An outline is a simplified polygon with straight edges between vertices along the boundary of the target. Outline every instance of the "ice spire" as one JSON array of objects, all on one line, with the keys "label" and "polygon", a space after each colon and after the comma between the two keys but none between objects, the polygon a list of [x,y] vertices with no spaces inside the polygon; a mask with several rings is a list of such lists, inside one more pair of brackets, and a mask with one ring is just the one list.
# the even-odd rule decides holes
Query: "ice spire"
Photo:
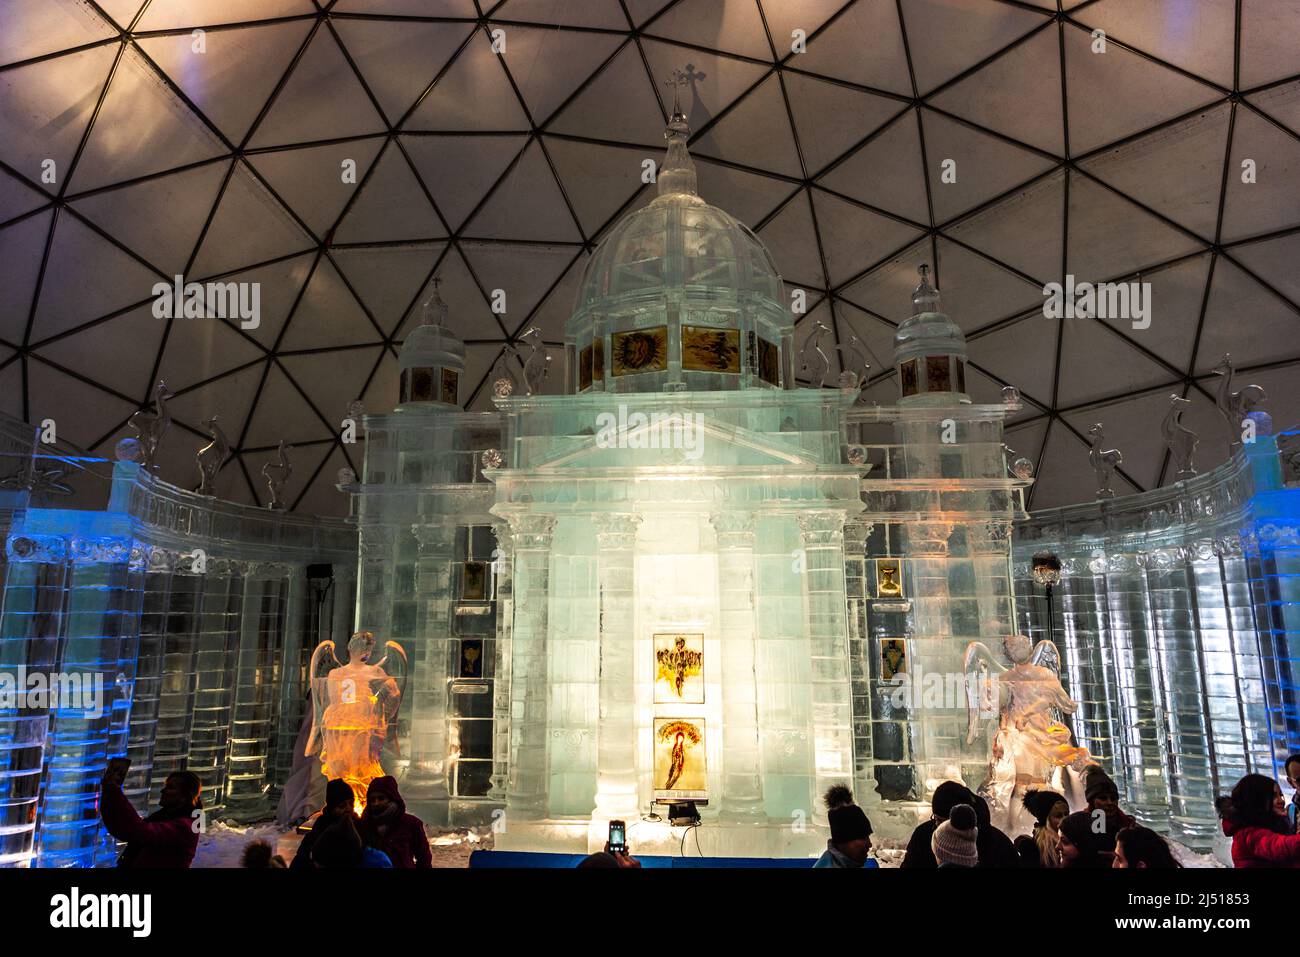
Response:
[{"label": "ice spire", "polygon": [[696,169],[687,147],[690,131],[687,115],[682,111],[680,94],[681,88],[689,83],[693,73],[693,67],[688,64],[687,71],[674,70],[671,79],[664,82],[674,88],[674,94],[672,114],[664,135],[669,144],[664,162],[657,177],[658,195],[681,194],[697,195]]},{"label": "ice spire", "polygon": [[920,280],[912,295],[913,309],[912,315],[916,316],[926,313],[940,313],[940,293],[928,282],[929,264],[923,262],[918,269]]},{"label": "ice spire", "polygon": [[421,305],[421,325],[432,325],[445,329],[448,315],[448,307],[442,299],[438,290],[441,280],[436,275],[431,281],[431,292]]}]

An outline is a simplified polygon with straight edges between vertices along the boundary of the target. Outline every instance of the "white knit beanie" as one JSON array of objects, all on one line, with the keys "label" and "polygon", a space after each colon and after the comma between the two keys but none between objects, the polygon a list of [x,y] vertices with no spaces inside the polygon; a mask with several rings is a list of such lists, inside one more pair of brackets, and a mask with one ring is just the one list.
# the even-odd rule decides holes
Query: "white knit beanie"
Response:
[{"label": "white knit beanie", "polygon": [[947,820],[941,823],[934,832],[931,842],[932,850],[938,863],[973,868],[977,866],[979,861],[976,843],[978,832],[976,813],[970,805],[961,804],[953,807]]}]

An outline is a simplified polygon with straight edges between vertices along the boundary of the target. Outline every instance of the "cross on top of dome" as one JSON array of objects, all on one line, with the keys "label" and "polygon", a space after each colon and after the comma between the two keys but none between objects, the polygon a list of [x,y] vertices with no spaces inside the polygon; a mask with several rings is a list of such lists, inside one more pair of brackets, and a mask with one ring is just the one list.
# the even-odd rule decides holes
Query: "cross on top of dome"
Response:
[{"label": "cross on top of dome", "polygon": [[686,70],[675,69],[665,84],[672,86],[674,91],[672,112],[664,135],[669,144],[666,157],[657,178],[658,193],[660,197],[675,194],[698,195],[695,166],[687,147],[690,131],[688,119],[681,105],[681,89],[706,75],[695,72],[693,64],[688,64]]}]

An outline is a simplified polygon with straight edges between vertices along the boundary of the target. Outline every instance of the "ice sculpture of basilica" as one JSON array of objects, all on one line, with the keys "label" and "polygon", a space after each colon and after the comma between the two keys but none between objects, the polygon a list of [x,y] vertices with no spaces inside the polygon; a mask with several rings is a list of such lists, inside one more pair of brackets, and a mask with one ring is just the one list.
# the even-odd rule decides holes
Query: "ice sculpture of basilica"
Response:
[{"label": "ice sculpture of basilica", "polygon": [[[497,413],[464,413],[455,402],[464,349],[438,319],[438,301],[402,350],[402,402],[391,415],[367,417],[367,470],[357,490],[362,555],[358,622],[408,646],[413,667],[404,792],[421,812],[452,822],[481,819],[486,805],[460,797],[468,774],[497,811],[497,848],[578,851],[602,846],[610,819],[625,820],[640,851],[676,852],[666,808],[694,801],[706,826],[697,833],[702,854],[797,856],[824,846],[822,794],[830,784],[849,783],[864,803],[917,804],[945,778],[984,774],[988,742],[966,743],[966,700],[956,682],[948,682],[949,702],[899,696],[896,673],[960,675],[968,641],[1011,634],[1010,533],[1027,479],[1007,475],[1001,423],[1017,402],[977,406],[964,392],[965,344],[923,274],[894,346],[903,394],[897,407],[860,404],[866,368],[845,369],[835,389],[796,387],[793,320],[772,258],[751,230],[698,195],[684,116],[676,113],[654,199],[613,228],[592,256],[566,330],[567,385],[562,395],[534,394],[539,367],[495,381]],[[810,362],[829,365],[815,344]]]}]

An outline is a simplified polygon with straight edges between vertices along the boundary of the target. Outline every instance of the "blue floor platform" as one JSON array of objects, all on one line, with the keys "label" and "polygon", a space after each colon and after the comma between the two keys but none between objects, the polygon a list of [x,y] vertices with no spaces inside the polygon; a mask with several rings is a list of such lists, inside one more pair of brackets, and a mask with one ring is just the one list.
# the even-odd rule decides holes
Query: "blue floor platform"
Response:
[{"label": "blue floor platform", "polygon": [[[637,856],[637,860],[643,868],[707,868],[812,869],[814,858],[756,858]],[[469,860],[469,868],[550,868],[573,869],[587,856],[580,854],[492,851],[479,850],[472,853]],[[875,868],[876,860],[869,859],[866,866]]]}]

